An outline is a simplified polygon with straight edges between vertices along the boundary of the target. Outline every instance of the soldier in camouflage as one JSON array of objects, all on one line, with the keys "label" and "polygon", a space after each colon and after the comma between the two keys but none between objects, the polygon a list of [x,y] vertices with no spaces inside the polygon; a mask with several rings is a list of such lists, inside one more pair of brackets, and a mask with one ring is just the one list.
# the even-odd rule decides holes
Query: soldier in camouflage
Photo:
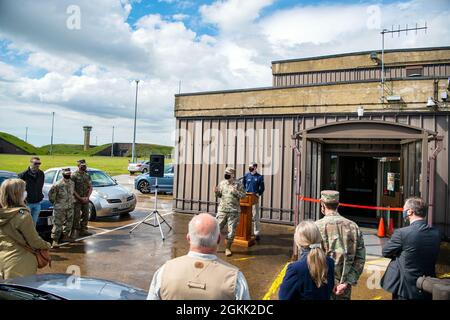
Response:
[{"label": "soldier in camouflage", "polygon": [[220,201],[216,217],[221,231],[227,223],[228,227],[228,233],[226,238],[227,242],[225,252],[226,256],[232,256],[231,247],[235,234],[236,230],[240,217],[240,199],[247,195],[241,182],[235,179],[235,169],[230,167],[226,167],[224,178],[215,189],[216,196],[220,198]]},{"label": "soldier in camouflage", "polygon": [[77,160],[78,170],[72,174],[71,179],[75,184],[75,188],[74,197],[75,195],[74,214],[73,237],[92,235],[87,230],[88,221],[89,217],[89,198],[93,190],[90,176],[87,172],[87,165],[85,160]]},{"label": "soldier in camouflage", "polygon": [[71,242],[74,240],[69,236],[72,230],[73,222],[74,192],[74,183],[71,179],[71,175],[70,168],[66,168],[62,170],[63,178],[54,184],[49,191],[48,197],[53,206],[53,227],[51,237],[53,240],[52,247],[58,247],[61,242]]},{"label": "soldier in camouflage", "polygon": [[343,217],[336,211],[339,204],[339,192],[331,190],[325,190],[321,192],[321,211],[325,216],[316,222],[322,236],[322,242],[325,252],[335,260],[335,288],[331,298],[334,300],[351,300],[351,287],[355,285],[363,271],[365,262],[365,248],[362,234],[356,223]]}]

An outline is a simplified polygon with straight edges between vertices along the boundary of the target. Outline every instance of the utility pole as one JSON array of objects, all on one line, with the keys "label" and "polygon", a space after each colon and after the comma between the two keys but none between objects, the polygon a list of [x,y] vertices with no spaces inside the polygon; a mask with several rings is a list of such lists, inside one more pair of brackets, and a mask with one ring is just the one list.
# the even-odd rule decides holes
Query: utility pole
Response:
[{"label": "utility pole", "polygon": [[114,126],[112,126],[112,135],[111,150],[111,157],[115,156],[114,155]]},{"label": "utility pole", "polygon": [[27,141],[28,131],[28,127],[26,127],[25,141],[26,143]]},{"label": "utility pole", "polygon": [[401,29],[399,24],[398,26],[398,30],[394,30],[393,24],[391,30],[386,29],[382,29],[380,33],[382,37],[382,41],[381,62],[381,92],[380,99],[382,104],[384,104],[385,92],[385,82],[384,61],[384,56],[385,38],[385,34],[390,33],[391,33],[392,38],[394,33],[398,33],[398,37],[400,37],[400,32],[405,32],[407,36],[409,30],[410,31],[416,31],[416,35],[418,30],[425,30],[426,34],[427,24],[425,21],[425,25],[422,27],[418,27],[418,23],[414,28],[408,28],[407,24],[405,29]]},{"label": "utility pole", "polygon": [[134,162],[135,160],[135,147],[136,133],[136,129],[137,111],[137,107],[138,89],[138,84],[140,80],[135,80],[136,84],[136,89],[135,104],[134,123],[134,130],[132,148],[132,157],[131,161]]},{"label": "utility pole", "polygon": [[53,144],[54,128],[54,122],[55,112],[52,112],[52,122],[51,137],[50,154],[51,155],[52,155],[53,149]]}]

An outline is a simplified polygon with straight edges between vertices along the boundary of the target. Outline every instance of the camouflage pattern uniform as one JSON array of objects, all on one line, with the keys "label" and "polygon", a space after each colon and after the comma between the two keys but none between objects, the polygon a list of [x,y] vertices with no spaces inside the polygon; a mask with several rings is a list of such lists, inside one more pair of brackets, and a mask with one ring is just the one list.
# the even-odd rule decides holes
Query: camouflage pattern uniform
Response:
[{"label": "camouflage pattern uniform", "polygon": [[[231,246],[235,236],[236,228],[239,222],[240,216],[240,199],[247,195],[241,182],[233,179],[232,181],[228,180],[224,180],[220,182],[215,193],[220,199],[218,210],[216,217],[221,231],[226,224],[228,225],[227,246]],[[225,173],[234,174],[234,168],[227,168]]]},{"label": "camouflage pattern uniform", "polygon": [[53,214],[53,226],[51,236],[52,239],[58,242],[62,236],[69,237],[72,230],[73,222],[74,196],[74,182],[70,180],[66,180],[63,178],[53,185],[49,191],[48,196],[49,200],[54,205]]},{"label": "camouflage pattern uniform", "polygon": [[[342,283],[349,284],[342,295],[338,295],[332,294],[332,300],[350,300],[351,296],[351,286],[355,286],[363,271],[365,262],[365,248],[362,234],[356,223],[343,217],[335,210],[334,214],[327,215],[316,222],[322,236],[322,245],[327,255],[334,259],[335,263],[335,285]],[[339,193],[336,191],[322,191],[321,197],[321,201],[326,202],[339,202]]]},{"label": "camouflage pattern uniform", "polygon": [[[87,228],[89,216],[89,203],[82,203],[75,199],[74,212],[74,223],[73,228],[81,232],[87,232]],[[71,178],[75,185],[75,192],[81,197],[87,197],[91,186],[91,179],[88,173],[78,170],[72,174]]]}]

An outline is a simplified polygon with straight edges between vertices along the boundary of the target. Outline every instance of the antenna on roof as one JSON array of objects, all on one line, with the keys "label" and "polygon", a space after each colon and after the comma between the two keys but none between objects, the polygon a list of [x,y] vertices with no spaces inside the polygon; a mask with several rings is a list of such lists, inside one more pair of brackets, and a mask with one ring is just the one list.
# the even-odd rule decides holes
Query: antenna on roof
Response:
[{"label": "antenna on roof", "polygon": [[401,33],[401,32],[405,32],[406,36],[408,35],[408,31],[415,31],[417,35],[417,30],[425,30],[425,34],[426,34],[427,26],[427,22],[425,22],[424,26],[420,27],[419,27],[417,23],[416,24],[414,28],[409,28],[407,23],[405,28],[401,29],[400,25],[398,25],[398,29],[394,31],[394,27],[392,24],[391,29],[391,30],[386,29],[382,29],[380,33],[382,37],[382,42],[381,63],[381,68],[382,66],[381,75],[381,94],[380,99],[382,104],[384,103],[385,97],[385,89],[384,85],[385,85],[384,63],[384,40],[385,34],[390,33],[391,33],[391,37],[393,38],[394,33],[397,33],[399,38]]}]

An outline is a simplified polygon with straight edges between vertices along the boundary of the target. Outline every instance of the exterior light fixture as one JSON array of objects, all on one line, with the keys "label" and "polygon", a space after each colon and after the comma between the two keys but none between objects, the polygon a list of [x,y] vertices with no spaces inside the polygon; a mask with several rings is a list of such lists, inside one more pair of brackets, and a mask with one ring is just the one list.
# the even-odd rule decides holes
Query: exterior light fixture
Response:
[{"label": "exterior light fixture", "polygon": [[359,117],[363,117],[364,115],[364,108],[363,106],[359,106],[357,109],[358,118]]},{"label": "exterior light fixture", "polygon": [[395,95],[390,95],[392,96],[387,96],[386,98],[388,102],[400,102],[401,100],[401,96]]},{"label": "exterior light fixture", "polygon": [[427,104],[425,105],[429,108],[437,107],[435,106],[437,105],[435,101],[432,97],[428,97]]}]

